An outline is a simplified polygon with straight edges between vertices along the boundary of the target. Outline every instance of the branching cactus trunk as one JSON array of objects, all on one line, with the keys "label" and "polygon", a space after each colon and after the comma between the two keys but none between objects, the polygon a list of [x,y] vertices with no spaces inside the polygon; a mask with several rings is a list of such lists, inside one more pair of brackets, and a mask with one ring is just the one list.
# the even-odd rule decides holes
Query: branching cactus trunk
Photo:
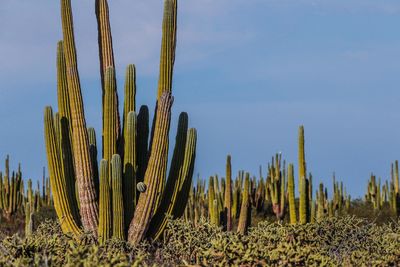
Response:
[{"label": "branching cactus trunk", "polygon": [[169,217],[177,218],[183,215],[189,195],[194,168],[197,134],[195,129],[188,129],[188,117],[186,113],[181,114],[176,144],[168,178],[166,180],[172,101],[172,76],[175,56],[177,4],[177,0],[164,0],[163,32],[160,63],[160,73],[155,116],[151,141],[149,146],[149,114],[147,106],[142,106],[137,116],[135,111],[136,79],[135,65],[128,65],[126,72],[124,108],[121,131],[116,78],[107,0],[96,0],[96,14],[98,23],[100,66],[102,89],[103,128],[102,133],[103,148],[100,166],[100,180],[98,172],[96,136],[93,128],[87,129],[84,114],[84,109],[77,65],[71,6],[70,0],[60,0],[64,41],[59,41],[57,61],[59,113],[54,118],[50,106],[45,109],[45,137],[51,185],[53,189],[55,207],[63,232],[72,234],[76,237],[85,231],[99,236],[99,242],[103,243],[112,236],[119,239],[127,239],[135,245],[146,237],[156,239],[161,237]]}]

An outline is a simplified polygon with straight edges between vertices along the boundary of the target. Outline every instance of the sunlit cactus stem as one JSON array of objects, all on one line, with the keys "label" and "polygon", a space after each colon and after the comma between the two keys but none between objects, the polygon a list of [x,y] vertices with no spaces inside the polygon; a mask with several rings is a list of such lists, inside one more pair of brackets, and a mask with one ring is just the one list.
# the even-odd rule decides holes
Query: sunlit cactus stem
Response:
[{"label": "sunlit cactus stem", "polygon": [[100,161],[100,188],[99,211],[99,220],[98,239],[100,244],[102,244],[106,241],[111,237],[112,227],[111,201],[111,189],[108,176],[109,174],[109,166],[108,161],[104,159]]},{"label": "sunlit cactus stem", "polygon": [[244,181],[244,187],[242,197],[242,202],[240,212],[239,220],[237,230],[237,232],[242,234],[246,234],[251,222],[251,207],[249,197],[250,181],[250,177],[249,173],[246,173],[246,177]]},{"label": "sunlit cactus stem", "polygon": [[173,99],[170,93],[165,93],[159,100],[156,118],[156,123],[154,137],[147,169],[144,178],[144,182],[147,186],[147,190],[143,193],[140,194],[133,219],[130,225],[128,233],[128,239],[130,243],[135,244],[139,243],[144,238],[154,212],[156,206],[157,194],[162,177],[166,170],[168,150],[168,139],[171,116],[171,110]]},{"label": "sunlit cactus stem", "polygon": [[83,225],[85,230],[97,235],[98,219],[98,208],[97,197],[93,177],[93,170],[91,164],[89,146],[89,140],[86,125],[83,102],[77,64],[77,60],[74,36],[72,12],[71,4],[70,0],[61,0],[61,9],[64,51],[67,73],[67,79],[71,112],[71,124],[73,131],[73,153],[76,178],[78,187],[80,206],[80,213]]},{"label": "sunlit cactus stem", "polygon": [[288,167],[288,197],[289,207],[290,223],[292,224],[296,224],[297,222],[296,208],[295,199],[295,193],[294,174],[294,169],[293,164],[289,164]]},{"label": "sunlit cactus stem", "polygon": [[308,193],[306,173],[305,151],[304,148],[304,127],[300,125],[299,129],[298,144],[299,149],[298,150],[299,177],[299,191],[300,195],[299,200],[299,222],[300,224],[304,224],[308,222],[308,198],[307,193]]},{"label": "sunlit cactus stem", "polygon": [[231,167],[232,169],[231,162],[231,156],[229,155],[227,156],[226,171],[226,182],[224,200],[224,212],[226,219],[226,229],[227,231],[231,231],[233,226],[232,217],[232,187],[231,183],[232,179],[232,172]]},{"label": "sunlit cactus stem", "polygon": [[125,233],[124,235],[125,230],[124,219],[123,195],[122,184],[122,172],[121,174],[122,166],[120,155],[116,154],[112,156],[111,165],[112,180],[111,184],[112,190],[112,204],[113,232],[112,237],[121,240],[125,240]]}]

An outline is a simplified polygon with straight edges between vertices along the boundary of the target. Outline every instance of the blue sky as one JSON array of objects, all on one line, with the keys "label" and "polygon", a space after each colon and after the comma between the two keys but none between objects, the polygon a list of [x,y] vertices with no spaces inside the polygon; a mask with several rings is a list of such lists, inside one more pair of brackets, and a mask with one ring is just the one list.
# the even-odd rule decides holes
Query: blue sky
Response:
[{"label": "blue sky", "polygon": [[[304,123],[306,138],[306,157],[309,171],[313,173],[315,186],[321,181],[331,186],[331,175],[335,170],[338,179],[343,180],[349,192],[354,196],[363,196],[370,171],[385,179],[389,174],[391,162],[399,158],[400,114],[398,107],[400,99],[400,35],[396,25],[400,25],[400,1],[351,0],[180,0],[179,4],[177,52],[174,81],[174,128],[180,111],[188,111],[190,118],[190,126],[198,128],[198,149],[196,169],[204,178],[216,173],[224,174],[226,154],[231,153],[234,170],[244,169],[256,174],[261,163],[265,166],[275,152],[281,151],[288,162],[297,163],[297,127]],[[0,157],[11,154],[13,168],[21,161],[25,178],[40,179],[42,167],[46,165],[43,131],[43,110],[46,105],[56,105],[56,76],[55,61],[56,43],[61,37],[58,1],[48,0],[2,0],[0,6],[0,120]],[[153,106],[156,93],[161,33],[162,0],[142,1],[114,0],[109,3],[119,86],[121,90],[126,64],[133,63],[137,65],[138,103]],[[74,14],[79,66],[85,104],[87,123],[100,133],[101,117],[101,96],[97,40],[97,30],[93,0],[80,1],[72,0]]]}]

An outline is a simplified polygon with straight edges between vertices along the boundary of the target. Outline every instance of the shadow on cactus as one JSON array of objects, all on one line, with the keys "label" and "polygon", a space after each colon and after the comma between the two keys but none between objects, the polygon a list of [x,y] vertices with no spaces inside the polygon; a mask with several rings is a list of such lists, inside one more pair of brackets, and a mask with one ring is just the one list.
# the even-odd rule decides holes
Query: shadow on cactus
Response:
[{"label": "shadow on cactus", "polygon": [[172,90],[172,81],[176,42],[177,0],[165,0],[162,28],[162,40],[159,77],[155,116],[151,130],[149,128],[148,106],[142,106],[136,114],[136,70],[134,65],[128,65],[126,72],[122,121],[119,112],[119,99],[117,88],[108,5],[107,0],[96,0],[95,6],[98,25],[98,34],[101,82],[102,86],[102,116],[103,120],[102,139],[102,161],[97,163],[97,150],[96,135],[93,128],[87,128],[76,57],[71,0],[61,0],[61,9],[63,40],[58,43],[57,54],[58,113],[54,114],[51,107],[46,107],[44,118],[46,148],[55,208],[63,232],[79,236],[85,231],[97,237],[100,243],[104,243],[111,237],[122,240],[126,239],[132,244],[137,244],[145,238],[158,239],[167,225],[167,217],[177,218],[183,215],[190,189],[194,166],[197,135],[195,129],[188,129],[188,116],[185,112],[180,115],[175,145],[167,180],[167,169],[171,115],[171,108],[173,103]]}]

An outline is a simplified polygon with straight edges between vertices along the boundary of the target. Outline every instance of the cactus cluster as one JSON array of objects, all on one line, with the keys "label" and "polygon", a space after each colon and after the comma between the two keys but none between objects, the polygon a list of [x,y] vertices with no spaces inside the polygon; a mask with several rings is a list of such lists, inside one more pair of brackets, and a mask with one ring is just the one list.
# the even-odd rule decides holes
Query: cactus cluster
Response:
[{"label": "cactus cluster", "polygon": [[[322,183],[316,191],[316,199],[313,199],[313,178],[310,172],[306,177],[306,168],[304,138],[304,127],[300,125],[298,142],[299,162],[299,173],[298,178],[299,194],[297,198],[295,192],[295,176],[293,163],[286,164],[280,152],[275,155],[267,166],[266,177],[263,177],[261,166],[258,179],[254,176],[250,179],[250,173],[240,170],[236,178],[232,180],[232,171],[231,156],[227,155],[226,166],[226,177],[221,178],[217,175],[211,176],[208,181],[208,187],[203,179],[198,176],[197,184],[192,187],[189,199],[189,203],[185,211],[185,219],[194,223],[195,227],[200,222],[202,217],[207,219],[213,224],[221,227],[227,231],[232,231],[235,227],[238,232],[246,233],[251,223],[251,214],[254,209],[253,216],[266,217],[272,215],[280,222],[286,221],[292,224],[304,224],[319,221],[326,217],[340,216],[347,214],[350,208],[351,198],[346,192],[343,183],[337,181],[334,173],[333,178],[333,190],[332,197],[328,198],[328,192]],[[386,198],[390,199],[388,193]]]},{"label": "cactus cluster", "polygon": [[399,207],[400,207],[399,180],[399,173],[398,160],[391,164],[391,175],[390,184],[387,179],[383,185],[379,176],[378,180],[372,172],[368,181],[367,188],[365,196],[365,201],[372,204],[374,211],[379,211],[387,205],[390,209],[391,213],[396,216],[399,216],[400,212]]},{"label": "cactus cluster", "polygon": [[4,174],[0,171],[0,208],[4,217],[8,220],[11,220],[12,216],[22,207],[23,203],[23,198],[24,194],[23,190],[23,183],[22,176],[21,167],[20,163],[16,172],[13,171],[11,175],[10,174],[9,156],[7,155],[5,162],[5,167]]},{"label": "cactus cluster", "polygon": [[185,112],[180,115],[175,146],[168,175],[167,170],[169,143],[169,133],[173,100],[172,94],[172,79],[176,41],[177,0],[165,0],[162,30],[162,42],[160,64],[160,72],[155,115],[150,132],[149,125],[149,112],[147,106],[142,106],[136,113],[136,70],[134,65],[129,65],[126,71],[122,120],[118,108],[120,99],[117,92],[116,73],[112,45],[112,39],[107,0],[96,0],[95,8],[98,26],[100,69],[102,89],[102,116],[103,120],[101,162],[97,163],[98,150],[95,130],[86,126],[83,102],[78,70],[73,27],[71,0],[61,0],[61,9],[63,40],[58,43],[57,56],[58,112],[54,114],[51,107],[46,107],[44,119],[46,148],[55,208],[63,231],[78,236],[84,231],[91,232],[102,243],[111,238],[123,240],[136,244],[145,238],[158,239],[162,234],[169,217],[177,218],[183,215],[190,190],[195,158],[196,142],[197,138],[195,129],[188,129],[188,117]]}]

